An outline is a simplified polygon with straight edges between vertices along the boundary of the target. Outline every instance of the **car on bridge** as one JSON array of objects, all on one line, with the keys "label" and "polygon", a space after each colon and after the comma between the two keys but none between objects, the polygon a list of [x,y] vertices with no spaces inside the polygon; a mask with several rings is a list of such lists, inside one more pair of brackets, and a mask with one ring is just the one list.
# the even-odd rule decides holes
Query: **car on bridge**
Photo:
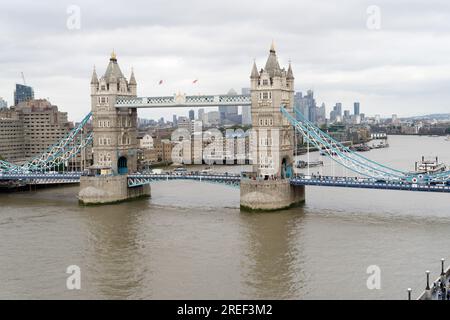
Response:
[{"label": "car on bridge", "polygon": [[183,175],[187,173],[187,169],[183,167],[179,167],[181,168],[175,168],[173,171],[174,174],[179,175]]}]

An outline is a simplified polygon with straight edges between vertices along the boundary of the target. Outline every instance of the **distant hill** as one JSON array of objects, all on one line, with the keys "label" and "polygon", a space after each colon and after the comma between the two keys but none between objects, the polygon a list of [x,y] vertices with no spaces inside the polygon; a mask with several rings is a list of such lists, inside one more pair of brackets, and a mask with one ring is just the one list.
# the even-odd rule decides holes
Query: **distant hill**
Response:
[{"label": "distant hill", "polygon": [[429,120],[433,119],[440,120],[450,120],[450,113],[446,113],[442,114],[431,114],[427,115],[415,116],[403,118],[403,119],[422,120]]}]

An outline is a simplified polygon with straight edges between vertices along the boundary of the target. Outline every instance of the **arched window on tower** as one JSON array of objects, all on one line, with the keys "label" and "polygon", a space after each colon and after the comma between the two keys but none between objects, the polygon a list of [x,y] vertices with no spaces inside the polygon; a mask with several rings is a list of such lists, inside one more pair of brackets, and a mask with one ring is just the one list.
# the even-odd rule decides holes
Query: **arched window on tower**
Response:
[{"label": "arched window on tower", "polygon": [[119,139],[121,139],[121,143],[122,145],[126,145],[130,144],[130,139],[129,135],[125,133],[126,134],[122,134],[121,138]]}]

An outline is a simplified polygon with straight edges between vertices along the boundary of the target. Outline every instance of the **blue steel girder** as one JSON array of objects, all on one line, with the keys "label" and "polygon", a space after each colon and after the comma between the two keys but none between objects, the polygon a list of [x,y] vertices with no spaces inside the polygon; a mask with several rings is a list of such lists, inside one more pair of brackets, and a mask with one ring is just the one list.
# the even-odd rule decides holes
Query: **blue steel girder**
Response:
[{"label": "blue steel girder", "polygon": [[83,130],[91,117],[92,113],[90,113],[84,117],[82,121],[63,138],[40,155],[35,157],[23,164],[19,165],[14,164],[4,161],[0,161],[0,172],[14,172],[18,173],[23,172],[43,171],[59,167],[62,164],[73,158],[90,143],[91,143],[94,135],[90,132],[84,133]]},{"label": "blue steel girder", "polygon": [[294,118],[281,106],[280,110],[303,136],[316,147],[326,151],[326,155],[334,161],[352,171],[361,175],[374,178],[384,179],[392,181],[399,180],[413,182],[420,182],[439,181],[444,182],[450,180],[450,171],[436,174],[427,174],[411,173],[395,169],[374,161],[365,157],[358,153],[351,150],[324,132],[304,117],[300,111],[294,108],[295,113],[301,119],[298,121]]},{"label": "blue steel girder", "polygon": [[296,108],[294,108],[295,114],[301,118],[301,122],[307,126],[309,130],[317,133],[329,143],[334,146],[337,150],[333,151],[342,151],[354,157],[358,162],[358,160],[369,165],[373,165],[389,172],[393,172],[394,174],[398,174],[403,175],[407,172],[392,168],[387,166],[376,162],[370,159],[365,157],[357,152],[351,150],[340,142],[334,139],[329,135],[321,130],[311,122],[305,118],[303,114]]},{"label": "blue steel girder", "polygon": [[401,179],[406,180],[410,182],[419,181],[426,181],[424,182],[433,181],[439,181],[444,182],[450,180],[450,171],[447,171],[439,173],[427,173],[429,174],[414,173],[398,170],[376,162],[358,153],[351,150],[339,142],[335,140],[327,134],[319,129],[314,124],[307,120],[299,110],[294,109],[296,115],[300,117],[303,123],[307,124],[308,127],[317,132],[323,136],[334,144],[338,151],[344,151],[347,155],[351,155],[357,162],[361,163],[366,164],[371,167],[376,169],[393,175]]},{"label": "blue steel girder", "polygon": [[179,175],[173,174],[137,174],[133,175],[128,175],[128,187],[134,187],[152,183],[160,181],[183,180],[188,180],[202,182],[216,183],[230,186],[235,187],[239,187],[241,178],[240,175],[203,175],[183,174]]},{"label": "blue steel girder", "polygon": [[379,179],[396,180],[406,179],[407,176],[402,172],[385,166],[363,157],[344,146],[329,136],[314,125],[304,118],[298,110],[295,110],[302,119],[299,122],[281,105],[280,110],[283,114],[294,127],[298,131],[310,142],[320,150],[325,150],[327,156],[334,161],[352,171],[363,176]]},{"label": "blue steel girder", "polygon": [[357,179],[348,177],[324,176],[316,177],[318,176],[297,176],[290,180],[290,185],[305,186],[337,187],[373,189],[386,190],[412,191],[431,192],[450,193],[450,185],[441,184],[437,185],[427,184],[421,184],[399,181],[388,181],[382,182],[369,179]]}]

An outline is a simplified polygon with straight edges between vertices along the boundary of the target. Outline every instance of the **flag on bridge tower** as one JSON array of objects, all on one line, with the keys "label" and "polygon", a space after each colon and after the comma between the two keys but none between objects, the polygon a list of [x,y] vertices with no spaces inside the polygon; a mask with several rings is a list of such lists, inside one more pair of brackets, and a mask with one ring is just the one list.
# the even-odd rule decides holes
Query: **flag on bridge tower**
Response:
[{"label": "flag on bridge tower", "polygon": [[193,84],[197,83],[198,81],[198,79],[195,79],[193,82]]},{"label": "flag on bridge tower", "polygon": [[163,80],[160,80],[158,84],[161,85],[163,82]]}]

